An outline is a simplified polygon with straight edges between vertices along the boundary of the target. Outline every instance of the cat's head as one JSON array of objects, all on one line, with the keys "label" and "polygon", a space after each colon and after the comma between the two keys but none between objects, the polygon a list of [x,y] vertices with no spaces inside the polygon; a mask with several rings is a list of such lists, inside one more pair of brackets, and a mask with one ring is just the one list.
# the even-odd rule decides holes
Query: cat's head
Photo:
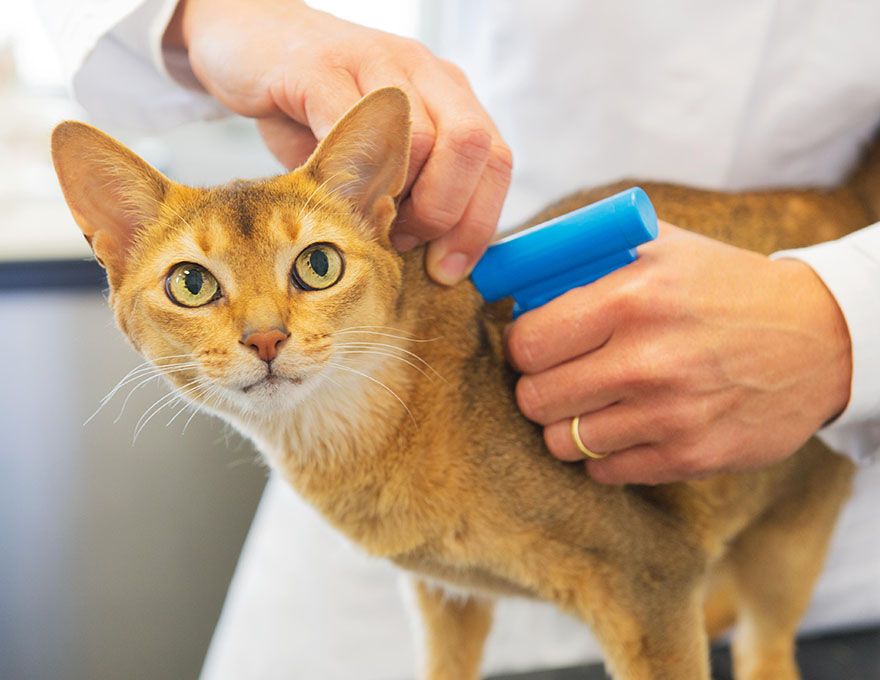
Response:
[{"label": "cat's head", "polygon": [[82,123],[62,122],[52,136],[53,161],[69,207],[98,259],[108,272],[111,305],[122,330],[145,357],[168,368],[167,377],[186,395],[196,401],[221,400],[246,413],[262,413],[292,407],[328,378],[339,346],[364,339],[350,330],[383,326],[391,320],[401,281],[402,261],[389,242],[389,230],[396,213],[394,198],[403,190],[408,166],[410,128],[408,99],[398,88],[387,88],[370,93],[343,117],[303,166],[287,174],[267,180],[237,182],[206,190],[174,183],[106,134]]}]

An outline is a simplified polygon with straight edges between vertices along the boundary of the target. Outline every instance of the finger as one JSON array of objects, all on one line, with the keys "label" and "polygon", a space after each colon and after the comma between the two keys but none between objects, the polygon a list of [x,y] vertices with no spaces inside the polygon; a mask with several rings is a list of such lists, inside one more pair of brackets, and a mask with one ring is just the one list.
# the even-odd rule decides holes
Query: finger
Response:
[{"label": "finger", "polygon": [[427,250],[426,265],[429,275],[439,282],[449,285],[456,283],[468,274],[485,251],[495,232],[510,182],[512,162],[505,146],[502,150],[492,150],[477,187],[463,216],[453,228],[432,242]]},{"label": "finger", "polygon": [[401,215],[406,231],[426,241],[432,240],[448,231],[460,221],[477,187],[490,153],[492,139],[483,120],[472,116],[468,118],[463,110],[456,121],[439,120],[437,124],[437,136],[430,154],[411,189],[408,202],[402,206]]},{"label": "finger", "polygon": [[566,418],[599,410],[623,399],[629,382],[629,366],[619,358],[618,353],[601,349],[535,374],[525,374],[517,382],[515,394],[518,407],[527,418],[542,425],[547,425]]},{"label": "finger", "polygon": [[271,153],[288,169],[292,169],[303,164],[315,149],[317,141],[309,128],[285,116],[278,116],[258,120],[257,124],[259,131]]},{"label": "finger", "polygon": [[520,316],[509,328],[507,335],[507,352],[512,365],[522,373],[537,373],[575,357],[596,350],[607,342],[616,328],[618,320],[614,306],[609,303],[609,297],[613,292],[617,271],[593,283],[573,289],[543,305]]},{"label": "finger", "polygon": [[436,142],[437,132],[436,127],[422,99],[417,93],[411,83],[406,81],[403,88],[410,100],[412,108],[410,157],[407,179],[401,196],[409,196],[413,186],[433,151]]},{"label": "finger", "polygon": [[[425,240],[432,240],[458,227],[465,233],[475,228],[476,236],[454,237],[441,248],[435,248],[432,264],[440,261],[447,255],[456,254],[460,264],[466,263],[456,278],[462,277],[484,249],[494,231],[509,181],[511,161],[509,152],[492,122],[470,90],[455,80],[435,63],[432,68],[414,72],[413,81],[423,95],[428,110],[437,127],[437,138],[434,149],[412,189],[412,201],[405,209],[405,216],[409,224],[405,229]],[[462,246],[463,251],[443,251],[450,246]],[[436,86],[439,81],[444,87]]]},{"label": "finger", "polygon": [[[400,196],[407,197],[413,185],[433,150],[436,136],[436,129],[421,97],[403,72],[388,68],[366,69],[358,74],[357,83],[365,93],[381,87],[392,85],[399,87],[405,92],[410,102],[411,110],[411,136],[409,165],[406,183]],[[393,226],[391,236],[392,242],[399,251],[409,250],[426,240],[407,231],[408,220],[405,206],[410,202],[408,198],[403,203]]]},{"label": "finger", "polygon": [[278,106],[287,115],[295,121],[308,127],[314,136],[319,141],[325,137],[340,118],[361,98],[362,94],[353,77],[346,69],[325,69],[298,83],[281,97]]},{"label": "finger", "polygon": [[433,150],[436,134],[435,125],[426,107],[422,97],[404,72],[388,66],[376,68],[366,68],[358,72],[356,82],[364,93],[383,87],[394,86],[402,89],[409,99],[411,112],[411,137],[410,160],[407,179],[401,195],[407,195],[423,167]]},{"label": "finger", "polygon": [[[617,455],[616,452],[652,442],[651,424],[641,417],[638,410],[623,404],[616,404],[595,412],[580,416],[578,424],[578,433],[584,446],[594,453]],[[571,417],[548,425],[544,430],[544,440],[551,453],[560,460],[571,461],[582,460],[585,456],[578,448],[573,438]]]},{"label": "finger", "polygon": [[603,484],[648,484],[653,485],[685,480],[678,465],[659,449],[650,445],[640,445],[626,450],[618,451],[601,460],[591,460],[586,463],[588,473],[596,481]]},{"label": "finger", "polygon": [[390,239],[392,244],[395,249],[402,253],[411,250],[421,244],[421,240],[416,236],[400,231],[400,227],[397,222],[393,225]]}]

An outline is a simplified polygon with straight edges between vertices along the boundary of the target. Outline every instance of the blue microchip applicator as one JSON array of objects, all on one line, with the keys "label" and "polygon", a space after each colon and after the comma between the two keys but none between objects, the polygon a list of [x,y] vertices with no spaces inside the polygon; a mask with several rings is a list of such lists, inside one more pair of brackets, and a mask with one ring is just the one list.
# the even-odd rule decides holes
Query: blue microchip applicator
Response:
[{"label": "blue microchip applicator", "polygon": [[657,216],[649,198],[641,188],[635,187],[505,238],[490,246],[473,270],[471,279],[485,300],[491,302],[511,296],[515,299],[513,317],[541,305],[575,287],[585,285],[637,259],[636,247],[657,237]]}]

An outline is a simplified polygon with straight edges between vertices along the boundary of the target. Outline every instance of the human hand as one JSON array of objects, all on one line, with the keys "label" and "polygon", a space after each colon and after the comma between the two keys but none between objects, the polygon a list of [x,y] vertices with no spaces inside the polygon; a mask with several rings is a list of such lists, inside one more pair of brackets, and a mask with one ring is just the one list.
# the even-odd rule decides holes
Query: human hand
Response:
[{"label": "human hand", "polygon": [[576,289],[520,317],[508,330],[508,352],[514,366],[523,372],[516,389],[517,402],[526,417],[544,426],[544,438],[552,454],[565,461],[583,460],[570,435],[571,418],[581,415],[579,433],[588,449],[611,456],[585,463],[592,478],[604,483],[664,483],[766,465],[791,455],[824,423],[843,411],[849,399],[852,363],[849,333],[837,303],[810,267],[796,260],[774,260],[661,223],[659,239],[640,248],[637,261],[589,285]]},{"label": "human hand", "polygon": [[411,99],[413,122],[412,150],[408,178],[392,241],[402,251],[428,241],[427,270],[439,283],[452,284],[465,278],[492,238],[509,184],[512,165],[511,153],[472,91],[463,73],[455,66],[440,59],[416,41],[346,22],[297,2],[268,0],[182,0],[166,33],[165,44],[187,49],[192,70],[205,89],[233,112],[256,119],[268,148],[288,168],[299,166],[342,115],[367,92],[391,84],[403,89]]}]

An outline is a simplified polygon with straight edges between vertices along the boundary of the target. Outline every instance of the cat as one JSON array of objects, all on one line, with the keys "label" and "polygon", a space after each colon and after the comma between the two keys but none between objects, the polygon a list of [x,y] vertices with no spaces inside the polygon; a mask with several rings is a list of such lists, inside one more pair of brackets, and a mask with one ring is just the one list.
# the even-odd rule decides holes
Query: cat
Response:
[{"label": "cat", "polygon": [[[66,201],[110,281],[109,301],[120,328],[139,352],[164,370],[171,385],[202,409],[218,415],[251,439],[274,470],[357,545],[410,571],[425,630],[425,676],[431,680],[477,679],[494,599],[510,595],[544,599],[587,622],[600,642],[608,670],[618,680],[709,679],[707,640],[737,622],[734,653],[737,680],[797,679],[793,642],[841,507],[850,491],[854,465],[813,438],[793,457],[763,469],[662,486],[602,486],[589,479],[582,466],[556,461],[545,449],[540,428],[521,416],[514,399],[515,374],[504,358],[503,333],[512,313],[509,301],[486,305],[468,280],[452,288],[434,284],[424,272],[424,247],[399,255],[388,240],[408,167],[411,110],[402,90],[385,87],[367,95],[340,120],[303,166],[279,177],[201,189],[172,182],[113,139],[84,123],[64,122],[52,134],[53,161]],[[762,253],[831,239],[878,219],[864,188],[877,179],[863,175],[837,190],[727,194],[654,183],[643,184],[664,220]],[[535,218],[544,219],[619,191],[626,183],[577,194]]]}]

